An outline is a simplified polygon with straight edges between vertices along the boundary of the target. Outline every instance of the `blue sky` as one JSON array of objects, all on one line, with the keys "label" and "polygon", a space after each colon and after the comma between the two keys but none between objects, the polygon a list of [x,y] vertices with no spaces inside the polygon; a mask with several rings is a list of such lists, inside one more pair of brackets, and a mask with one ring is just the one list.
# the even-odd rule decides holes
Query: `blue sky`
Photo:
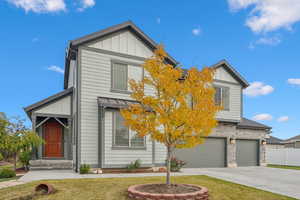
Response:
[{"label": "blue sky", "polygon": [[259,120],[263,123],[273,127],[273,135],[284,138],[300,134],[300,115],[299,111],[300,83],[300,22],[300,0],[241,0],[189,1],[185,3],[181,1],[149,1],[135,0],[127,1],[73,0],[5,0],[0,2],[0,36],[1,40],[0,53],[0,86],[1,90],[0,111],[4,111],[10,116],[19,115],[26,118],[22,108],[62,90],[63,86],[63,73],[65,49],[69,40],[76,38],[125,21],[130,19],[158,43],[163,43],[169,53],[186,67],[211,65],[222,59],[226,59],[251,83],[251,87],[244,94],[244,115],[249,118]]}]

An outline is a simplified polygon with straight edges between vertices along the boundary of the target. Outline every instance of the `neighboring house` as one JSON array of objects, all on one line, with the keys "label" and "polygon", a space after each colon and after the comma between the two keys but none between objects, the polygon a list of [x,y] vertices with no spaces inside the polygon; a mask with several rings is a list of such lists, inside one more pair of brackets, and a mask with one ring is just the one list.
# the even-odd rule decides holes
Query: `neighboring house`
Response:
[{"label": "neighboring house", "polygon": [[272,136],[270,136],[270,137],[266,139],[266,144],[267,142],[266,148],[271,149],[280,149],[285,148],[284,140],[282,140],[276,137]]},{"label": "neighboring house", "polygon": [[296,135],[298,136],[295,136],[284,141],[285,147],[286,148],[300,148],[300,135]]},{"label": "neighboring house", "polygon": [[0,119],[3,119],[1,120],[5,119],[6,121],[7,118],[4,112],[0,112]]},{"label": "neighboring house", "polygon": [[[52,162],[70,162],[76,172],[81,164],[89,164],[95,168],[119,168],[124,167],[136,159],[140,159],[143,166],[164,166],[167,151],[163,145],[149,140],[149,137],[143,138],[136,137],[134,133],[122,124],[123,120],[118,109],[126,107],[133,102],[128,85],[128,79],[141,80],[145,73],[141,65],[145,59],[151,57],[157,45],[156,43],[131,22],[129,21],[80,38],[69,42],[65,62],[64,91],[54,95],[30,106],[24,108],[32,122],[34,130],[45,139],[46,143],[37,150],[33,165],[46,165]],[[214,84],[216,88],[216,100],[223,103],[224,109],[217,114],[219,125],[203,145],[192,149],[178,150],[174,155],[188,162],[187,167],[228,167],[265,165],[265,139],[271,128],[243,117],[243,98],[242,92],[249,84],[227,61],[223,60],[212,66],[216,71]],[[169,55],[166,62],[176,66],[177,61]],[[144,88],[149,95],[153,92],[150,88]]]}]

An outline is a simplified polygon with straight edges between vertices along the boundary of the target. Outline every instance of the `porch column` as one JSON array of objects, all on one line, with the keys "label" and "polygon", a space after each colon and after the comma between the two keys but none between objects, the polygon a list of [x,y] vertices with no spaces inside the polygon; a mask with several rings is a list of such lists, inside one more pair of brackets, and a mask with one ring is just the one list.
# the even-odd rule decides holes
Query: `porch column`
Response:
[{"label": "porch column", "polygon": [[72,118],[68,118],[68,135],[69,133],[68,137],[69,136],[67,145],[68,149],[68,153],[67,158],[68,159],[72,160],[73,158],[72,143],[73,145],[73,131]]},{"label": "porch column", "polygon": [[[32,114],[32,131],[35,132],[36,132],[36,118],[37,118],[35,114]],[[34,160],[38,159],[38,152],[37,148],[34,148],[33,150],[32,159],[34,159]]]}]

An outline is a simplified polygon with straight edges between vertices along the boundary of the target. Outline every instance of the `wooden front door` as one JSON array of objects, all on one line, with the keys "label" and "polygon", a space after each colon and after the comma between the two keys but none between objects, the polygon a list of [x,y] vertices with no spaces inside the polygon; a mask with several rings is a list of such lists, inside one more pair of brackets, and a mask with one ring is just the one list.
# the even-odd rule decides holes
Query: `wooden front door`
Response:
[{"label": "wooden front door", "polygon": [[44,149],[44,157],[53,158],[59,158],[63,157],[63,150],[62,131],[62,126],[57,121],[53,120],[45,123],[44,128],[44,138],[45,142]]}]

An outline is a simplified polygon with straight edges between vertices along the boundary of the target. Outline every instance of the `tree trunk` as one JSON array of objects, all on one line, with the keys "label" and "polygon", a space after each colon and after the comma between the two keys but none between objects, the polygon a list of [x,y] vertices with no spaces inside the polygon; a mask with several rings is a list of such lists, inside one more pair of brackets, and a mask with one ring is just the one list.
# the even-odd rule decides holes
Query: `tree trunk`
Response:
[{"label": "tree trunk", "polygon": [[166,183],[169,187],[171,184],[170,178],[171,164],[171,149],[168,145],[167,150],[167,157],[166,164],[167,170],[166,174],[167,172],[166,179]]},{"label": "tree trunk", "polygon": [[17,154],[15,152],[13,158],[14,156],[14,171],[16,171],[16,170],[17,166],[16,168],[17,162]]}]

